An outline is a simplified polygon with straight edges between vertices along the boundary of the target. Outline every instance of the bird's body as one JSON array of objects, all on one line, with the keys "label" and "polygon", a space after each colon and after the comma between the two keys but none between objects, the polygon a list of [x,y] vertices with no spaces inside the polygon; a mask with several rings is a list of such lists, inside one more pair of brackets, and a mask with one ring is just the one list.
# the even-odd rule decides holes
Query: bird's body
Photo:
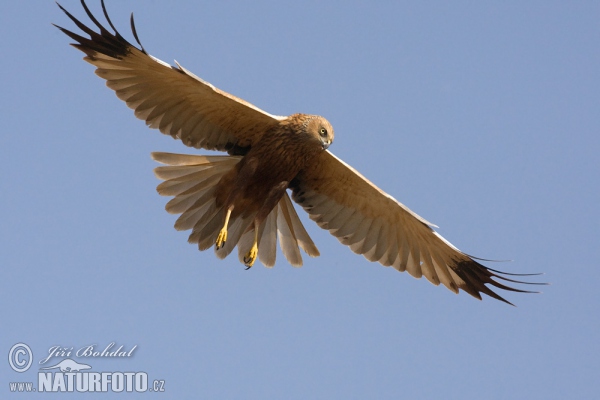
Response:
[{"label": "bird's body", "polygon": [[[216,185],[215,194],[215,202],[217,209],[222,209],[226,213],[224,226],[216,241],[217,251],[226,244],[229,221],[252,218],[253,231],[257,234],[254,239],[254,246],[243,259],[248,268],[252,266],[258,254],[258,233],[266,219],[284,196],[291,182],[316,157],[330,145],[333,139],[333,128],[323,117],[303,114],[295,114],[281,120],[276,125],[267,129],[262,135],[263,139],[250,149],[243,157],[238,164],[223,176]],[[205,228],[197,238],[200,243],[212,237],[213,231]]]},{"label": "bird's body", "polygon": [[[327,126],[328,133],[333,131],[329,123],[322,117],[303,114],[295,114],[280,121],[275,126],[270,128],[262,135],[263,139],[254,146],[245,154],[236,168],[223,177],[222,181],[218,184],[216,200],[218,205],[230,206],[227,202],[227,197],[233,193],[240,192],[235,199],[235,206],[232,217],[242,212],[246,214],[258,211],[264,203],[261,199],[266,199],[275,188],[285,182],[285,190],[299,172],[307,167],[313,158],[325,149],[320,141],[309,133],[307,121],[314,121],[319,126]],[[279,200],[285,192],[281,192],[275,200]],[[238,179],[241,175],[245,179]]]},{"label": "bird's body", "polygon": [[[217,256],[224,259],[237,246],[240,260],[250,268],[258,258],[266,267],[275,265],[277,240],[286,259],[294,266],[302,265],[301,248],[310,256],[318,256],[319,252],[298,217],[288,194],[290,189],[293,200],[300,205],[319,226],[327,230],[356,253],[419,278],[423,276],[436,285],[441,283],[456,294],[461,289],[481,300],[480,292],[506,302],[486,285],[513,291],[524,291],[506,286],[493,278],[514,282],[498,271],[487,268],[453,246],[434,231],[431,224],[388,195],[327,150],[334,137],[333,128],[325,118],[316,115],[296,114],[286,117],[275,116],[204,81],[180,65],[172,66],[148,54],[143,47],[137,48],[122,37],[115,29],[102,2],[104,14],[114,33],[107,30],[92,14],[82,0],[82,5],[99,32],[92,30],[60,7],[89,38],[58,27],[78,43],[72,44],[87,55],[83,58],[96,67],[96,73],[150,127],[181,141],[187,146],[227,152],[228,156],[211,156],[153,153],[153,158],[164,165],[155,169],[156,176],[164,181],[156,188],[160,194],[174,197],[165,205],[168,212],[180,215],[175,224],[177,230],[193,230],[188,239],[203,251],[214,245]],[[132,28],[135,39],[139,42],[132,17]]]}]

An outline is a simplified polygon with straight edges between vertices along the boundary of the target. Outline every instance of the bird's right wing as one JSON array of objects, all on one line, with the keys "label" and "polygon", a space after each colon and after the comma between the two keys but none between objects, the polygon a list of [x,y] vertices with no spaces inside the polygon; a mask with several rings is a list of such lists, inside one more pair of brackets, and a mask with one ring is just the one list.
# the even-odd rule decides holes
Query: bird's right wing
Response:
[{"label": "bird's right wing", "polygon": [[[106,80],[107,86],[115,91],[117,96],[135,111],[135,116],[145,121],[148,126],[159,129],[163,133],[179,139],[186,145],[191,147],[233,152],[252,146],[269,127],[276,124],[282,117],[272,115],[239,98],[218,89],[193,74],[178,64],[172,66],[148,54],[141,45],[139,49],[127,41],[117,32],[109,18],[102,0],[102,7],[107,21],[115,32],[108,31],[92,14],[83,0],[82,4],[91,21],[98,27],[99,32],[90,29],[59,5],[69,18],[85,33],[91,37],[89,39],[58,26],[60,30],[78,42],[72,45],[87,54],[84,60],[97,67],[96,74]],[[132,15],[131,23],[134,36],[139,43]]]},{"label": "bird's right wing", "polygon": [[324,151],[292,182],[293,200],[302,206],[320,227],[326,229],[342,243],[348,246],[356,253],[364,255],[369,261],[377,261],[386,266],[391,266],[400,271],[407,271],[416,278],[424,276],[435,285],[443,284],[456,294],[461,289],[481,300],[481,292],[502,301],[508,302],[489,288],[486,284],[506,290],[524,292],[501,283],[494,279],[522,283],[526,283],[507,278],[498,271],[487,268],[452,245],[432,229],[432,225],[372,183],[351,167],[328,151]]}]

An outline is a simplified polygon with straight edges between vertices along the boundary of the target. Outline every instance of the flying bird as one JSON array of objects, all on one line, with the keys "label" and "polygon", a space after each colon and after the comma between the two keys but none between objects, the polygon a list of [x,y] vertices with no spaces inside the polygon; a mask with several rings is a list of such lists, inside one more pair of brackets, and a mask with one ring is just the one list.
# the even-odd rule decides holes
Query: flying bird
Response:
[{"label": "flying bird", "polygon": [[259,259],[267,268],[275,265],[277,240],[287,261],[294,266],[302,266],[300,249],[313,258],[320,254],[300,220],[291,201],[298,203],[320,227],[327,230],[355,253],[418,278],[424,276],[435,285],[442,284],[456,294],[460,289],[481,300],[481,292],[510,304],[486,285],[510,291],[530,292],[507,286],[499,281],[528,283],[508,278],[508,274],[488,268],[455,247],[433,230],[433,225],[380,189],[328,150],[334,138],[334,130],[326,119],[318,115],[296,114],[285,117],[273,115],[204,81],[179,64],[172,66],[150,55],[141,44],[131,14],[131,29],[139,48],[127,41],[115,28],[102,1],[103,14],[112,32],[99,22],[82,0],[84,10],[97,29],[91,29],[58,4],[62,10],[87,37],[58,26],[61,31],[76,41],[73,46],[85,53],[84,60],[96,67],[95,73],[150,127],[181,141],[188,147],[226,152],[228,155],[210,156],[152,152],[153,159],[165,165],[155,168],[156,177],[164,181],[156,187],[159,194],[174,197],[165,205],[168,213],[181,214],[174,225],[177,230],[191,230],[188,242],[196,244],[201,251],[214,247],[217,257],[224,258],[237,247],[240,260],[248,269]]}]

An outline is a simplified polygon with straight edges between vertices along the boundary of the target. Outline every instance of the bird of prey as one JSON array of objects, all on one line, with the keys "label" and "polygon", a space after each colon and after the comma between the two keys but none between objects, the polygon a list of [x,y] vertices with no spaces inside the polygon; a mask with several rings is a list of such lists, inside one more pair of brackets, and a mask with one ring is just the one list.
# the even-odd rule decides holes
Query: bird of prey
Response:
[{"label": "bird of prey", "polygon": [[270,114],[243,100],[218,89],[178,64],[172,66],[150,55],[141,44],[131,15],[131,29],[139,48],[130,43],[114,28],[102,0],[103,13],[112,32],[97,20],[82,0],[82,6],[97,30],[88,27],[58,5],[87,37],[56,26],[75,41],[73,46],[85,53],[84,60],[96,67],[95,73],[150,127],[181,141],[185,146],[227,152],[228,155],[214,156],[155,153],[151,157],[165,165],[155,168],[156,177],[165,181],[156,187],[160,195],[173,196],[166,206],[168,213],[181,214],[174,225],[177,230],[192,230],[188,240],[202,251],[214,246],[217,257],[224,258],[237,246],[240,260],[249,268],[259,259],[267,268],[275,265],[277,240],[286,259],[293,266],[302,266],[301,249],[312,258],[320,253],[297,215],[289,195],[322,228],[327,230],[355,253],[418,278],[424,276],[435,285],[442,284],[455,293],[461,289],[480,300],[482,293],[511,304],[485,285],[511,291],[529,292],[507,286],[497,280],[524,283],[507,277],[505,273],[488,268],[452,245],[432,229],[433,225],[380,189],[347,164],[327,150],[334,138],[334,130],[326,119],[318,115],[296,114],[285,117]]}]

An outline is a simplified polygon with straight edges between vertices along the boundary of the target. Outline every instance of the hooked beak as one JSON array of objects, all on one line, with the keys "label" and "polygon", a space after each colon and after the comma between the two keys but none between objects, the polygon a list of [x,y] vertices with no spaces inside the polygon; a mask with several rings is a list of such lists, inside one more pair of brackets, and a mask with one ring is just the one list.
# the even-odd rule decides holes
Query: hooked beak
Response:
[{"label": "hooked beak", "polygon": [[331,141],[332,140],[328,139],[324,141],[322,141],[322,146],[323,150],[325,150],[330,146],[331,142]]}]

